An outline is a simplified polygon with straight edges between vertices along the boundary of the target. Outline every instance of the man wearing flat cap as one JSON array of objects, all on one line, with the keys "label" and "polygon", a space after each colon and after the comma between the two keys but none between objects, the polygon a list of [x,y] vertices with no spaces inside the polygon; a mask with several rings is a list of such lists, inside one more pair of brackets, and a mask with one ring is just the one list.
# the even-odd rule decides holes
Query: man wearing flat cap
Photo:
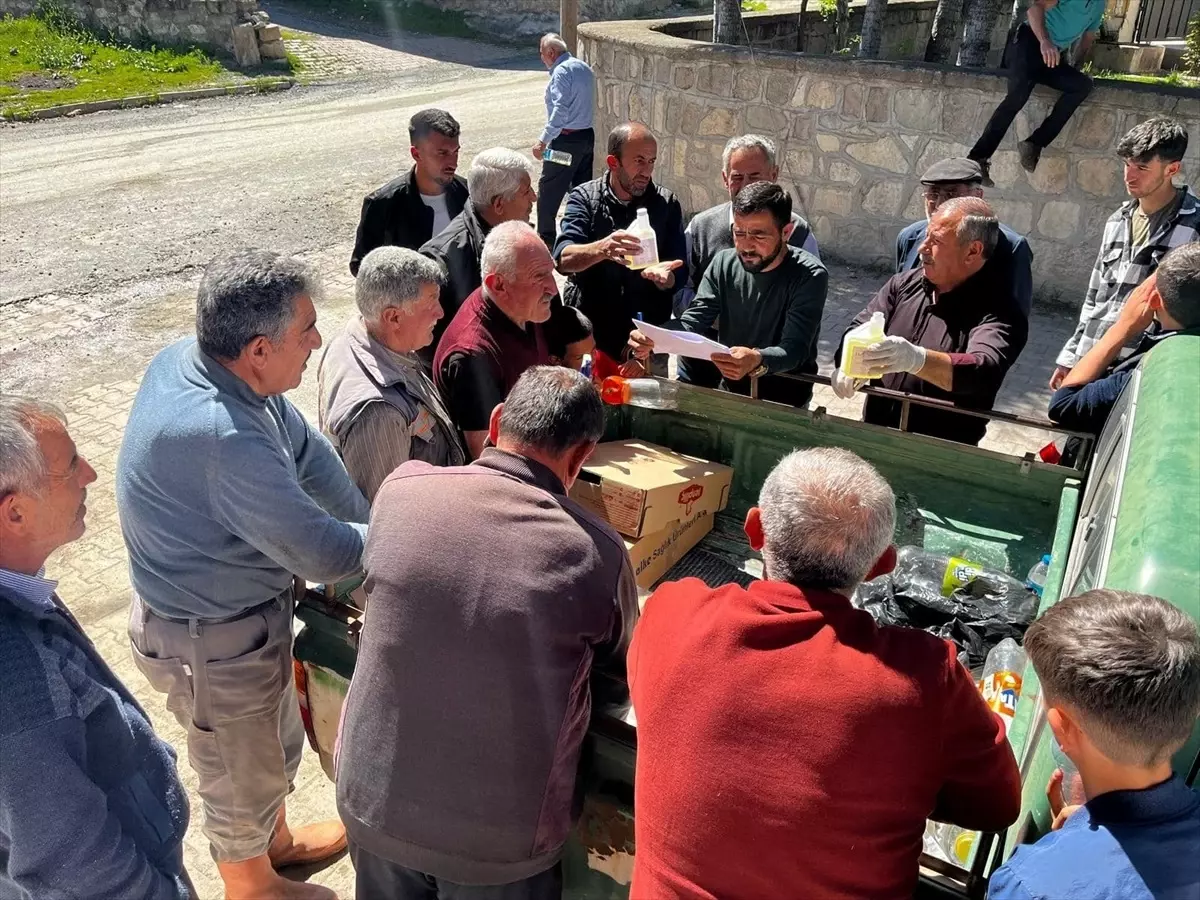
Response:
[{"label": "man wearing flat cap", "polygon": [[[964,158],[947,158],[933,164],[922,176],[921,182],[924,192],[926,219],[910,224],[899,233],[896,246],[897,274],[921,266],[919,249],[926,236],[929,220],[940,205],[948,200],[960,197],[983,197],[983,175],[979,162]],[[1032,253],[1026,238],[1002,223],[998,244],[988,264],[991,270],[1010,282],[1014,302],[1027,317],[1030,313],[1032,301]]]}]

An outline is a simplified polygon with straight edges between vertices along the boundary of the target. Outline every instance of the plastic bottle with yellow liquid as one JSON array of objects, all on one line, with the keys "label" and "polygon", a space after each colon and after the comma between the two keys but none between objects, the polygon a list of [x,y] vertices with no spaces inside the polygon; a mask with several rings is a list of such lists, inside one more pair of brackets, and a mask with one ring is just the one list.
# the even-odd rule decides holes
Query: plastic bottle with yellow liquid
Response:
[{"label": "plastic bottle with yellow liquid", "polygon": [[639,240],[641,248],[638,254],[626,256],[628,267],[633,270],[640,270],[659,263],[656,235],[649,221],[647,208],[637,208],[635,221],[627,231]]},{"label": "plastic bottle with yellow liquid", "polygon": [[885,336],[884,330],[885,322],[883,313],[878,311],[873,313],[869,320],[850,330],[844,338],[840,366],[842,373],[849,378],[862,379],[876,379],[882,377],[882,373],[873,373],[862,363],[862,354],[869,347],[883,340]]}]

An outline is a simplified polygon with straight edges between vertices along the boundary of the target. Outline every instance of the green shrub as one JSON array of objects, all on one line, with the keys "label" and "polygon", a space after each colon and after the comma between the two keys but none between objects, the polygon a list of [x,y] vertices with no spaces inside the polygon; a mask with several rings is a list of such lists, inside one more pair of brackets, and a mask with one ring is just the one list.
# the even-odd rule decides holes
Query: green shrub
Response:
[{"label": "green shrub", "polygon": [[1198,13],[1189,20],[1186,36],[1186,48],[1183,60],[1184,71],[1189,75],[1200,76],[1200,13]]}]

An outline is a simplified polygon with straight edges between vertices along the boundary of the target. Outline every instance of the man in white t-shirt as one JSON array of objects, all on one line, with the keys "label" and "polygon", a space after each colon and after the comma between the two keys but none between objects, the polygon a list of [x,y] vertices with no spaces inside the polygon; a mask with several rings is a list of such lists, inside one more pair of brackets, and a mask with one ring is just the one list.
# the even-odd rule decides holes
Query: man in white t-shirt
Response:
[{"label": "man in white t-shirt", "polygon": [[468,196],[467,182],[456,174],[459,149],[460,125],[447,111],[430,108],[416,113],[409,122],[410,152],[414,164],[409,171],[368,195],[364,200],[354,248],[350,262],[350,272],[356,275],[361,261],[371,250],[381,246],[399,246],[416,250],[441,231],[462,211]]}]

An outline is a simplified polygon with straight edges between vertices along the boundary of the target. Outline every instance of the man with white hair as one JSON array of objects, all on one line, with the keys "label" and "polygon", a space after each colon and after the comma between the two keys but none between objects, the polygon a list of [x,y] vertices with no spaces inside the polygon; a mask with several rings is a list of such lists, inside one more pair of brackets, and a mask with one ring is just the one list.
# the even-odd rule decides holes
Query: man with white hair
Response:
[{"label": "man with white hair", "polygon": [[[539,140],[532,147],[533,157],[543,163],[538,190],[538,231],[549,248],[554,246],[556,235],[556,216],[563,198],[569,190],[591,180],[594,160],[593,100],[595,81],[594,74],[589,65],[571,54],[565,41],[558,34],[548,33],[539,41],[539,57],[551,74],[545,92],[547,120]],[[546,149],[553,151],[557,158],[543,159]]]},{"label": "man with white hair", "polygon": [[318,370],[320,427],[340,454],[350,476],[368,500],[372,502],[380,484],[399,464],[416,458],[438,466],[464,464],[465,456],[455,427],[415,352],[429,346],[443,313],[437,294],[447,281],[437,263],[408,248],[379,247],[363,258],[356,280],[355,295],[358,311],[326,348]]},{"label": "man with white hair", "polygon": [[467,177],[470,198],[459,215],[452,220],[447,228],[424,244],[419,251],[441,265],[447,276],[439,294],[444,318],[435,326],[433,341],[420,356],[430,366],[438,340],[464,300],[481,285],[480,260],[485,238],[494,226],[507,221],[527,222],[537,197],[532,187],[528,160],[518,152],[505,148],[492,148],[482,152],[473,159]]},{"label": "man with white hair", "polygon": [[628,674],[637,723],[635,857],[631,897],[846,898],[911,896],[916,886],[926,817],[972,829],[1000,831],[1017,819],[1021,798],[1020,774],[1000,718],[989,710],[951,643],[916,629],[876,625],[870,614],[854,608],[850,598],[860,583],[895,567],[893,490],[872,466],[844,448],[816,448],[792,452],[769,474],[744,524],[751,548],[762,552],[765,578],[745,589],[733,583],[714,590],[696,578],[660,586],[646,602],[628,654]]},{"label": "man with white hair", "polygon": [[526,368],[549,363],[549,354],[541,323],[548,320],[557,290],[551,253],[529,224],[511,220],[494,227],[485,240],[481,261],[482,285],[464,301],[439,341],[434,360],[434,382],[466,444],[471,458],[477,458],[485,446],[491,413],[497,404],[501,403]]},{"label": "man with white hair", "polygon": [[194,897],[183,868],[183,840],[189,817],[187,794],[177,774],[174,750],[156,735],[149,717],[103,659],[56,592],[56,582],[44,576],[47,556],[84,534],[87,486],[96,480],[96,472],[78,452],[58,408],[30,398],[0,395],[0,640],[4,693],[0,712],[0,897],[136,897],[151,900],[187,900]]}]

